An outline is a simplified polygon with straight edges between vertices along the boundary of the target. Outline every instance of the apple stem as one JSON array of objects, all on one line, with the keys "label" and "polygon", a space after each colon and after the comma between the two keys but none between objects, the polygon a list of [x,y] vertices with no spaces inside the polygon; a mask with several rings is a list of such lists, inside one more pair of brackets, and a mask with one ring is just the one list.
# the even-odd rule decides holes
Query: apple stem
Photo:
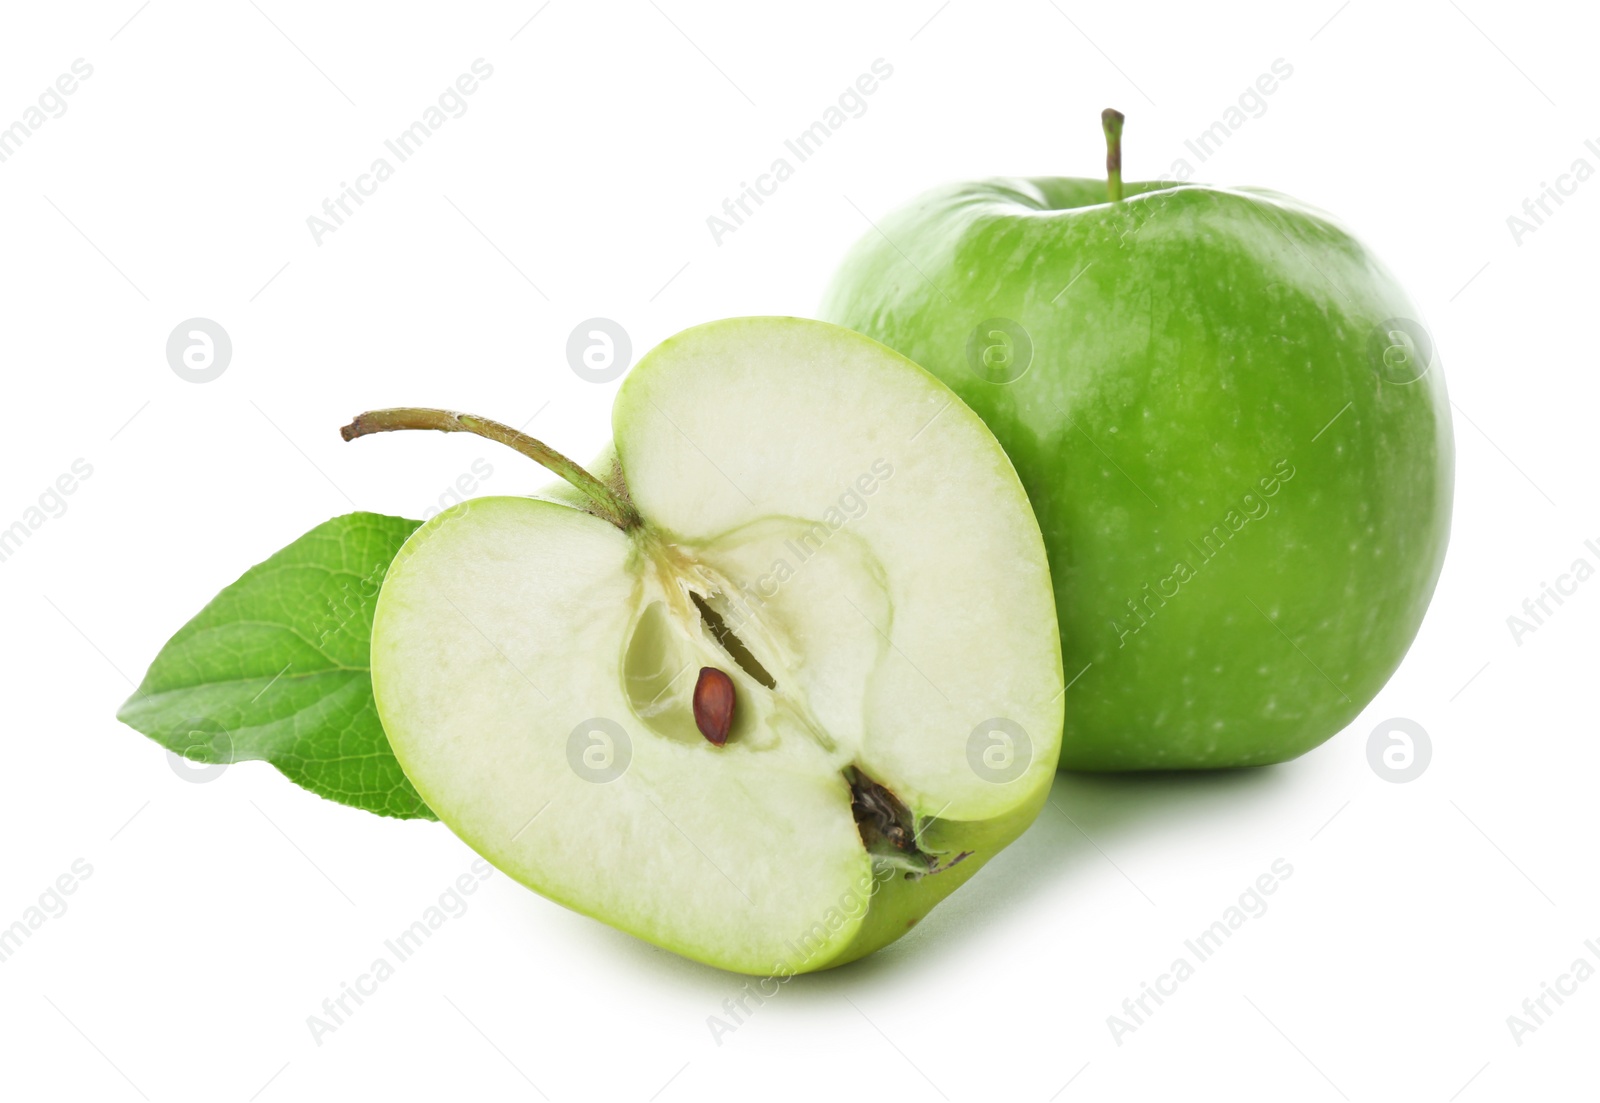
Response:
[{"label": "apple stem", "polygon": [[1123,200],[1123,186],[1121,170],[1121,139],[1125,117],[1122,113],[1112,108],[1106,108],[1102,113],[1102,126],[1107,145],[1106,169],[1107,173],[1107,187],[1109,198],[1113,203]]},{"label": "apple stem", "polygon": [[509,446],[561,477],[589,499],[596,514],[626,532],[642,526],[642,519],[633,504],[572,460],[536,439],[506,425],[489,419],[445,410],[425,408],[391,408],[361,413],[339,431],[345,442],[374,433],[402,430],[434,430],[444,432],[468,432]]}]

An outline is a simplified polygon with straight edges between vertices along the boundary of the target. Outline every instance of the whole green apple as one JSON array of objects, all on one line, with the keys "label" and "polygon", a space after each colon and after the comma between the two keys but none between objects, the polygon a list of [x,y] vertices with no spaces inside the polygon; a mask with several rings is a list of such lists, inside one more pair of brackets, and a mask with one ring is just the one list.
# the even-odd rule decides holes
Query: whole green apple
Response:
[{"label": "whole green apple", "polygon": [[1453,482],[1453,442],[1444,380],[1416,308],[1380,261],[1330,216],[1286,196],[1262,190],[1157,182],[1120,184],[1120,115],[1107,111],[1108,179],[994,179],[942,187],[883,220],[852,251],[826,295],[821,316],[876,338],[939,376],[984,419],[1013,459],[1045,534],[1060,622],[1068,694],[1061,766],[1095,771],[1221,767],[1283,762],[1316,746],[1348,724],[1383,686],[1414,639],[1436,584],[1447,544]]}]

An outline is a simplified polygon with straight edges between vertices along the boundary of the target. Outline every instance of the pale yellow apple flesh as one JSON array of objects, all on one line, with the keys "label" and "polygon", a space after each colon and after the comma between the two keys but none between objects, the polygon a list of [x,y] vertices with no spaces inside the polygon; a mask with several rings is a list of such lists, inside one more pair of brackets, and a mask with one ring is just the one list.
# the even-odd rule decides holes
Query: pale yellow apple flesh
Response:
[{"label": "pale yellow apple flesh", "polygon": [[[687,957],[743,973],[787,975],[837,965],[892,942],[1026,828],[1042,806],[1057,762],[1063,703],[1058,631],[1042,539],[1012,465],[982,423],[937,379],[881,345],[835,326],[795,319],[751,318],[702,325],[666,341],[641,360],[622,386],[613,412],[614,451],[595,473],[630,503],[641,522],[627,528],[595,514],[579,495],[476,499],[439,515],[412,535],[389,572],[375,614],[372,667],[378,709],[400,763],[432,810],[478,853],[541,894]],[[730,675],[737,703],[726,746],[714,746],[696,729],[691,698],[702,666]]]}]

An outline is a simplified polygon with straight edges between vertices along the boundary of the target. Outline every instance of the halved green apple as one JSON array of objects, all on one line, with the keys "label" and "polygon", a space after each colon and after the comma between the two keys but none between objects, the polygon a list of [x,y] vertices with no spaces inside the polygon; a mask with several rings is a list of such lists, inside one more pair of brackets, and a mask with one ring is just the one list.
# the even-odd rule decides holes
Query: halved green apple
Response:
[{"label": "halved green apple", "polygon": [[897,938],[1027,827],[1044,803],[1058,758],[1063,689],[1057,626],[1042,536],[1011,463],[981,421],[937,379],[879,343],[823,322],[750,317],[699,326],[666,341],[641,360],[621,388],[613,412],[614,444],[592,475],[537,442],[482,419],[425,410],[381,411],[356,419],[346,437],[404,427],[479,432],[519,447],[572,483],[543,498],[479,498],[442,513],[412,535],[386,576],[375,616],[371,664],[378,711],[402,767],[438,817],[499,869],[549,898],[687,957],[737,972],[787,976],[851,961]]}]

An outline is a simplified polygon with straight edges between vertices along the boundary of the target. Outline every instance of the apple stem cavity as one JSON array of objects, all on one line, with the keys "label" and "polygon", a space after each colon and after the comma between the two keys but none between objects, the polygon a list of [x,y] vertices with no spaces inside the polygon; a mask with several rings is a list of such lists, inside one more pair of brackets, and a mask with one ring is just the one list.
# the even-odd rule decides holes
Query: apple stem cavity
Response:
[{"label": "apple stem cavity", "polygon": [[1121,168],[1121,140],[1125,115],[1112,108],[1105,108],[1102,113],[1102,126],[1107,145],[1106,167],[1107,175],[1107,188],[1110,201],[1114,203],[1123,200],[1123,186]]},{"label": "apple stem cavity", "polygon": [[428,430],[471,433],[511,447],[565,480],[589,500],[595,514],[626,532],[641,528],[643,521],[633,504],[571,459],[532,437],[501,423],[478,416],[431,408],[390,408],[361,413],[339,431],[346,442],[369,434],[402,430]]}]

